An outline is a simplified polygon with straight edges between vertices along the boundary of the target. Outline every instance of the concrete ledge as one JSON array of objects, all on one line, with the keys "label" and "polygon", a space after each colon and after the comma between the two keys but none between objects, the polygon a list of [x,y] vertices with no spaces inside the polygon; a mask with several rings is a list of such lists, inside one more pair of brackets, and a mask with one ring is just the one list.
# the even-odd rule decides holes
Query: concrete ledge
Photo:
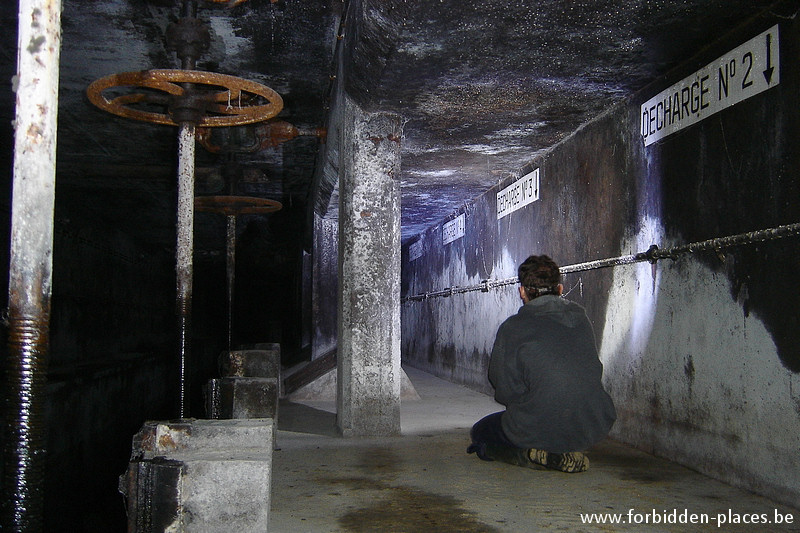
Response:
[{"label": "concrete ledge", "polygon": [[263,448],[273,441],[273,420],[269,418],[254,419],[236,420],[205,420],[191,419],[171,421],[147,421],[133,439],[133,453],[131,459],[151,459],[158,456],[170,458],[181,457],[191,452],[199,450],[207,453],[213,450],[220,450],[228,453]]},{"label": "concrete ledge", "polygon": [[185,531],[221,532],[266,532],[269,522],[271,463],[271,453],[262,452],[248,458],[204,457],[200,456],[183,460],[184,466],[180,493],[182,506],[178,522]]}]

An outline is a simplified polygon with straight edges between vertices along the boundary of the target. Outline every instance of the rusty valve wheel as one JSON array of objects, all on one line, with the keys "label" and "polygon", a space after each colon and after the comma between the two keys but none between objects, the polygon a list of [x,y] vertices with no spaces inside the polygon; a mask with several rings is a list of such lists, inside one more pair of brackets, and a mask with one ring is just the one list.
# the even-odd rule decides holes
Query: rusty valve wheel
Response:
[{"label": "rusty valve wheel", "polygon": [[[94,105],[117,116],[164,125],[177,125],[188,117],[200,127],[220,127],[235,126],[265,121],[277,115],[283,109],[283,100],[277,92],[259,83],[228,75],[194,70],[162,69],[113,74],[93,81],[87,89],[87,96]],[[104,91],[121,87],[145,88],[149,91],[119,95],[109,100],[103,95]],[[167,107],[168,112],[162,113],[150,110],[155,106]]]}]

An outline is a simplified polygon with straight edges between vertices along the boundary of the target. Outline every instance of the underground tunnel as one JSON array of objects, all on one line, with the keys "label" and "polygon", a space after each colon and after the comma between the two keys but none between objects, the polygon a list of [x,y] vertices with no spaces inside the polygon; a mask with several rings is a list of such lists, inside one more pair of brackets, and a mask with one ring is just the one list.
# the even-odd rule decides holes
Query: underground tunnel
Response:
[{"label": "underground tunnel", "polygon": [[[797,1],[675,1],[325,0],[110,0],[100,2],[21,0],[0,6],[0,132],[7,291],[3,303],[3,530],[18,531],[468,531],[597,530],[585,517],[623,520],[612,531],[648,525],[653,531],[712,524],[726,531],[796,531],[800,513],[798,298],[800,150]],[[593,329],[604,386],[617,408],[608,438],[587,451],[592,467],[577,475],[483,463],[465,453],[472,424],[499,407],[488,374],[497,327],[520,308],[517,268],[527,256],[552,256],[562,272],[563,299],[583,307]],[[530,484],[546,495],[512,490]]]}]

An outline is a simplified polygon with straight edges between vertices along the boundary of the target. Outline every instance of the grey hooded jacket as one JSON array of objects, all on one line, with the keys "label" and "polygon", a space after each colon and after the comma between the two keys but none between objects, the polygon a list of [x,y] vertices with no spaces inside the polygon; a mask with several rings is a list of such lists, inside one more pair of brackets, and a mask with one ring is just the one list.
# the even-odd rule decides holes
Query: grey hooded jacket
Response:
[{"label": "grey hooded jacket", "polygon": [[501,324],[494,343],[489,366],[489,380],[495,388],[495,399],[507,407],[501,418],[502,429],[511,442],[522,448],[535,448],[553,452],[583,451],[606,437],[616,418],[615,405],[601,383],[603,367],[598,357],[593,330],[583,307],[578,304],[553,295],[543,295],[522,306],[519,311]]}]

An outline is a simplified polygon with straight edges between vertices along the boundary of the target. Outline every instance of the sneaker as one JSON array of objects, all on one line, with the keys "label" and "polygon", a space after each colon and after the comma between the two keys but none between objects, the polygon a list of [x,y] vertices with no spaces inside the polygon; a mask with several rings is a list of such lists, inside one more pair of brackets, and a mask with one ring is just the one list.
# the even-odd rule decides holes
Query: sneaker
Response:
[{"label": "sneaker", "polygon": [[529,461],[532,463],[546,467],[548,464],[548,452],[540,449],[530,448],[527,453]]},{"label": "sneaker", "polygon": [[572,473],[582,472],[587,470],[589,466],[589,460],[587,456],[580,452],[569,452],[561,454],[551,453],[547,458],[547,467],[552,469],[559,470],[563,472]]}]

